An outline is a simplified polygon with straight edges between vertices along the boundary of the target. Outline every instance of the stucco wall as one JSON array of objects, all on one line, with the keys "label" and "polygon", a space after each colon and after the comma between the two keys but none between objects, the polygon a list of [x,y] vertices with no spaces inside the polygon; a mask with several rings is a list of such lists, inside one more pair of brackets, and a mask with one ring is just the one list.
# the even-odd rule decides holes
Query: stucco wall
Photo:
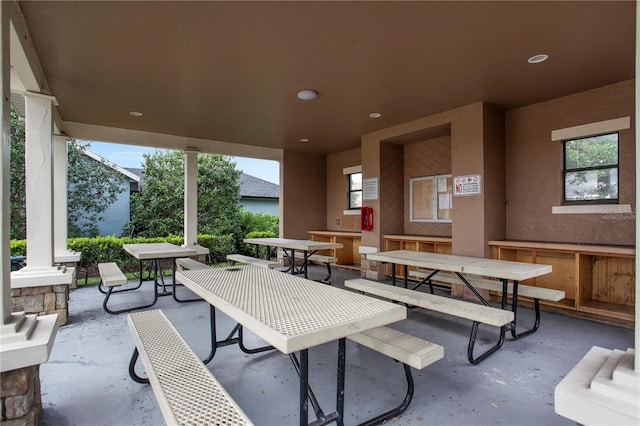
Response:
[{"label": "stucco wall", "polygon": [[305,154],[289,151],[284,151],[280,179],[281,184],[280,211],[280,236],[284,238],[309,239],[308,231],[321,229],[325,226],[327,214],[326,191],[326,156],[317,154]]},{"label": "stucco wall", "polygon": [[[626,245],[635,245],[635,215],[577,214],[552,214],[552,207],[561,205],[563,193],[562,160],[562,141],[551,141],[551,130],[564,128],[627,116],[634,117],[634,80],[609,86],[509,111],[506,115],[507,203],[507,239],[578,243]],[[619,204],[630,204],[635,211],[635,150],[634,121],[632,118],[632,129],[619,131]]]},{"label": "stucco wall", "polygon": [[361,148],[345,151],[327,156],[327,218],[326,229],[336,231],[346,231],[359,230],[359,216],[343,215],[344,211],[348,209],[348,183],[346,175],[343,174],[344,168],[361,165]]},{"label": "stucco wall", "polygon": [[449,134],[447,136],[430,139],[425,141],[404,145],[404,234],[411,235],[442,236],[451,237],[451,223],[415,222],[410,222],[410,188],[409,183],[410,179],[415,178],[447,174],[451,174],[451,138]]}]

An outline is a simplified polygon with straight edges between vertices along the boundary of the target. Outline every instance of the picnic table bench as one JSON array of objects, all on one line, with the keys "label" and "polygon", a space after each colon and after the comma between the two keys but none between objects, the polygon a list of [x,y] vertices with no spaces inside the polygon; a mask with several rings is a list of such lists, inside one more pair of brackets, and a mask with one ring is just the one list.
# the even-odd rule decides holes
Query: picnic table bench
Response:
[{"label": "picnic table bench", "polygon": [[108,262],[104,263],[99,263],[98,268],[101,281],[98,285],[98,290],[106,295],[103,304],[103,309],[108,313],[115,314],[148,308],[154,305],[158,298],[157,286],[154,283],[154,298],[152,303],[125,308],[124,309],[114,310],[108,307],[109,300],[114,293],[126,292],[138,289],[143,284],[140,281],[137,286],[133,287],[114,290],[114,288],[128,284],[128,279],[115,262]]},{"label": "picnic table bench", "polygon": [[[473,321],[467,352],[469,362],[475,365],[499,349],[503,344],[506,330],[505,326],[514,320],[514,314],[510,311],[483,305],[469,301],[465,301],[404,288],[365,279],[351,279],[344,282],[346,287],[410,305],[466,319]],[[478,356],[474,356],[474,349],[478,328],[480,323],[500,328],[499,340],[495,345]]]},{"label": "picnic table bench", "polygon": [[183,269],[196,269],[207,268],[211,267],[211,266],[191,258],[186,257],[188,258],[180,258],[176,259],[176,265],[181,267]]},{"label": "picnic table bench", "polygon": [[[150,383],[165,421],[169,425],[253,425],[251,421],[196,354],[166,317],[159,309],[128,314],[128,324],[135,342],[135,347],[129,366],[129,372],[133,380],[139,383]],[[139,356],[148,378],[144,379],[135,373],[135,366]]]},{"label": "picnic table bench", "polygon": [[271,268],[279,267],[281,263],[265,259],[238,254],[229,254],[226,256],[227,260],[231,261],[233,266],[237,262],[258,266],[262,267]]},{"label": "picnic table bench", "polygon": [[331,268],[331,264],[337,262],[337,257],[316,254],[312,254],[305,256],[303,252],[295,252],[295,258],[297,259],[306,260],[308,262],[324,265],[327,267],[327,276],[317,281],[327,284],[331,284],[331,281],[330,281],[332,273]]},{"label": "picnic table bench", "polygon": [[414,383],[411,370],[411,366],[420,370],[444,357],[444,347],[418,337],[410,335],[386,326],[381,326],[376,328],[368,330],[348,336],[348,339],[359,344],[396,360],[403,364],[407,386],[407,391],[403,400],[398,406],[371,419],[364,423],[368,425],[378,424],[398,416],[409,406],[414,394]]}]

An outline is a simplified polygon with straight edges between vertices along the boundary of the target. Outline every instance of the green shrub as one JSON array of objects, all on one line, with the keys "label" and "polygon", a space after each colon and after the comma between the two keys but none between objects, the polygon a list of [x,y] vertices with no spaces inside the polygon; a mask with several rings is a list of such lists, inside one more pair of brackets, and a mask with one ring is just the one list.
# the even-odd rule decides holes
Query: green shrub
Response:
[{"label": "green shrub", "polygon": [[[78,267],[85,268],[95,268],[98,263],[109,262],[116,262],[125,269],[135,271],[138,267],[138,261],[122,249],[124,244],[166,242],[177,245],[182,245],[184,240],[182,236],[170,235],[166,237],[147,238],[143,237],[117,237],[113,236],[99,237],[90,237],[69,238],[68,243],[68,248],[73,251],[83,253]],[[198,239],[198,244],[209,249],[212,263],[224,262],[226,254],[235,252],[233,235],[211,235],[199,234]],[[26,255],[26,240],[10,240],[11,256]]]},{"label": "green shrub", "polygon": [[[245,238],[273,238],[278,236],[270,231],[254,231],[247,234]],[[251,244],[242,243],[240,250],[242,254],[252,256],[256,256],[256,249],[255,245]],[[258,253],[260,258],[265,258],[266,254],[267,246],[258,246]]]}]

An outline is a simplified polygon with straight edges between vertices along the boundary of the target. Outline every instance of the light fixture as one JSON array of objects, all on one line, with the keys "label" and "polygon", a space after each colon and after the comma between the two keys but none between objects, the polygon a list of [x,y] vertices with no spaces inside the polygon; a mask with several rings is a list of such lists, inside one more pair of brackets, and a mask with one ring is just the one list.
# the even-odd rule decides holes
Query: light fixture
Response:
[{"label": "light fixture", "polygon": [[185,152],[198,152],[200,151],[199,148],[191,146],[186,146],[184,149]]},{"label": "light fixture", "polygon": [[548,55],[546,54],[537,54],[528,58],[528,63],[533,64],[535,64],[543,62],[547,60],[548,59]]},{"label": "light fixture", "polygon": [[372,112],[374,113],[370,113],[369,116],[371,118],[379,118],[383,115],[381,113],[377,112]]},{"label": "light fixture", "polygon": [[305,142],[309,142],[309,139],[307,138],[300,138],[299,141],[304,143]]},{"label": "light fixture", "polygon": [[310,89],[305,89],[297,92],[297,98],[301,100],[313,100],[317,98],[318,94],[318,92],[314,90]]},{"label": "light fixture", "polygon": [[142,117],[143,115],[143,113],[138,111],[133,111],[129,112],[130,115],[134,117]]}]

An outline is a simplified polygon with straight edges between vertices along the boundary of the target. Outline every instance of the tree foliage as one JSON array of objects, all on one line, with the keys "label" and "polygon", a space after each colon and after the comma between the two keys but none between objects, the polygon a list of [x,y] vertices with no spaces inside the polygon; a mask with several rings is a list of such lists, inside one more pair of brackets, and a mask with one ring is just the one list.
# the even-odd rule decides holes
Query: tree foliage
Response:
[{"label": "tree foliage", "polygon": [[11,108],[10,115],[10,217],[10,235],[12,239],[22,239],[26,238],[25,178],[25,127],[24,122],[14,108]]},{"label": "tree foliage", "polygon": [[618,197],[617,176],[618,150],[618,137],[617,133],[565,141],[565,167],[567,171],[565,175],[565,198],[572,200],[594,200],[613,199]]},{"label": "tree foliage", "polygon": [[[123,190],[121,183],[126,180],[122,175],[83,154],[82,150],[90,147],[90,143],[70,141],[68,148],[68,227],[70,236],[97,236],[97,223],[103,218],[102,214],[116,199],[118,194]],[[16,111],[12,107],[11,116],[10,201],[10,234],[12,239],[26,239],[26,202],[25,179],[25,124]]]},{"label": "tree foliage", "polygon": [[68,144],[68,233],[70,237],[89,236],[95,236],[99,234],[97,224],[103,219],[103,215],[107,208],[117,200],[119,194],[129,189],[124,185],[127,181],[125,176],[108,166],[86,155],[83,151],[90,148],[90,143],[71,140]]},{"label": "tree foliage", "polygon": [[[157,151],[152,154],[145,154],[144,177],[139,193],[132,196],[132,218],[130,226],[132,235],[149,237],[173,234],[183,235],[184,221],[184,153],[180,151]],[[238,179],[241,172],[235,168],[235,164],[226,157],[212,154],[198,154],[198,168],[197,189],[198,205],[197,216],[199,233],[217,235],[233,234],[237,241],[242,239],[241,230],[239,183]]]}]

